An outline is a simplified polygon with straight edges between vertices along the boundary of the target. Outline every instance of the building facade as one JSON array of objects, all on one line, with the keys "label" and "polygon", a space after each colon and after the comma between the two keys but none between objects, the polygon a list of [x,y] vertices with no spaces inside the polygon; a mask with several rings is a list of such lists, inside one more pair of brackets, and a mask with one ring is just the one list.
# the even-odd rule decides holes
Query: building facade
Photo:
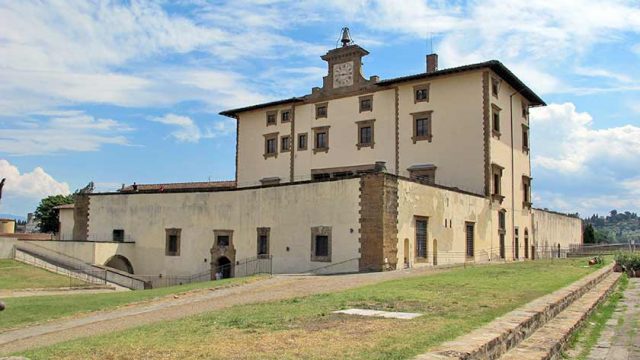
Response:
[{"label": "building facade", "polygon": [[[236,178],[235,182],[133,185],[114,193],[80,194],[73,210],[72,239],[93,242],[115,242],[127,245],[94,247],[120,254],[93,254],[93,259],[105,259],[116,255],[126,258],[129,270],[142,274],[189,275],[247,263],[247,259],[271,258],[275,273],[376,271],[464,262],[478,262],[532,259],[539,249],[537,234],[544,238],[544,247],[565,247],[581,241],[581,220],[532,209],[528,108],[546,104],[500,62],[493,61],[439,70],[435,53],[426,57],[425,73],[387,80],[363,76],[362,58],[369,52],[345,39],[342,46],[324,54],[328,70],[321,87],[315,88],[308,95],[226,111],[221,114],[237,120]],[[234,276],[232,269],[225,276]]]}]

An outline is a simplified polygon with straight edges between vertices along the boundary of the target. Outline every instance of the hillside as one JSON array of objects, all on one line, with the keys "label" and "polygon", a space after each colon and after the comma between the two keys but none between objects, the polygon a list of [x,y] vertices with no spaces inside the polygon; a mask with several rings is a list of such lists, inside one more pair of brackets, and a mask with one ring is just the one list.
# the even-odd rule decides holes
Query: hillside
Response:
[{"label": "hillside", "polygon": [[596,242],[617,243],[627,243],[633,240],[636,244],[640,244],[640,218],[637,214],[628,211],[620,212],[613,210],[606,216],[594,215],[584,220],[586,226],[591,225],[595,231]]}]

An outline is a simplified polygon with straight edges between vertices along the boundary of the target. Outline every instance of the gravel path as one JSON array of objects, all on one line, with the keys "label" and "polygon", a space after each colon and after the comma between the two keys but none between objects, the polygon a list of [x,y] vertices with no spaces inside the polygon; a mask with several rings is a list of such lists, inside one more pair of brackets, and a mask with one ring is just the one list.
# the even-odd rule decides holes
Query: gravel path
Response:
[{"label": "gravel path", "polygon": [[640,319],[640,278],[630,278],[628,287],[624,292],[623,298],[619,301],[613,316],[607,323],[596,345],[592,350],[587,359],[592,360],[623,360],[640,359],[640,333],[639,329]]},{"label": "gravel path", "polygon": [[164,298],[154,302],[107,311],[88,314],[15,330],[0,333],[0,355],[53,344],[77,338],[107,333],[161,321],[178,319],[188,316],[221,309],[235,305],[280,300],[321,293],[333,292],[399,278],[437,273],[445,269],[422,268],[389,272],[323,276],[277,275],[267,279],[239,286],[201,292],[191,296]]}]

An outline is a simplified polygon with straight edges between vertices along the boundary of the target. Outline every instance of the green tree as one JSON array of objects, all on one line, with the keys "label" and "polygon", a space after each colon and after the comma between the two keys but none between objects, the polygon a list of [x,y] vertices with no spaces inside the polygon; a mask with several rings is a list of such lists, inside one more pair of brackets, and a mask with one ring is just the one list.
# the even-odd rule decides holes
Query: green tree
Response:
[{"label": "green tree", "polygon": [[583,243],[586,244],[596,244],[595,231],[591,224],[587,224],[584,231],[583,236]]},{"label": "green tree", "polygon": [[74,203],[74,195],[54,195],[42,199],[36,210],[34,215],[37,222],[39,222],[39,230],[44,233],[57,232],[59,227],[58,211],[53,208],[60,205],[70,204]]}]

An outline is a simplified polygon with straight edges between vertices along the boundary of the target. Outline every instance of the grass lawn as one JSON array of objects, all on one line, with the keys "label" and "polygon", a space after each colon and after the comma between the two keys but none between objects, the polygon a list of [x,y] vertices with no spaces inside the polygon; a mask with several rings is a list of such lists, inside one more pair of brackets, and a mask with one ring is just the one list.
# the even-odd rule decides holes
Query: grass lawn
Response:
[{"label": "grass lawn", "polygon": [[[596,269],[587,267],[584,259],[525,262],[501,265],[460,268],[432,275],[390,281],[341,292],[252,305],[244,305],[170,322],[162,322],[107,335],[80,339],[20,354],[33,359],[89,359],[176,358],[223,359],[232,358],[255,359],[328,359],[338,358],[361,359],[406,359],[423,352],[435,345],[454,338],[532,300],[569,284]],[[332,311],[352,307],[425,313],[421,317],[411,320],[386,319],[333,314]]]},{"label": "grass lawn", "polygon": [[7,298],[3,300],[7,308],[0,315],[0,331],[12,328],[20,327],[76,314],[86,312],[111,309],[119,306],[185,292],[201,289],[208,289],[254,281],[262,276],[202,282],[155,289],[107,293],[46,296],[40,296]]},{"label": "grass lawn", "polygon": [[0,259],[0,290],[17,290],[31,288],[40,288],[38,289],[68,287],[87,286],[88,284],[80,280],[61,275],[13,260],[9,259]]}]

